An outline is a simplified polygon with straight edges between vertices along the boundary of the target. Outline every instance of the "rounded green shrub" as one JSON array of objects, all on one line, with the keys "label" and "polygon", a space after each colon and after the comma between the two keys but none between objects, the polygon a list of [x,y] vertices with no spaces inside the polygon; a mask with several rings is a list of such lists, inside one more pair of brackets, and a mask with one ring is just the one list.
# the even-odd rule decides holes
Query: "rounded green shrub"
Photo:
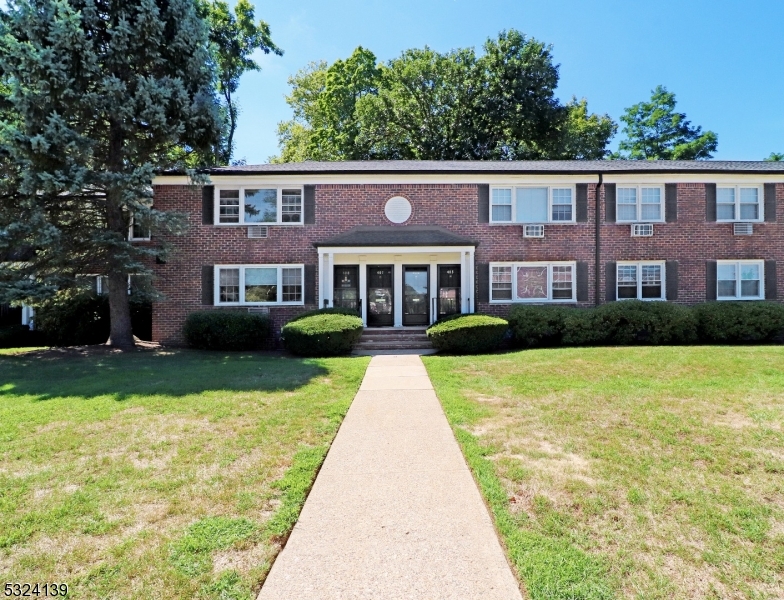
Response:
[{"label": "rounded green shrub", "polygon": [[186,319],[183,330],[184,336],[188,345],[193,348],[208,350],[235,351],[244,351],[261,349],[265,346],[270,334],[271,328],[269,318],[265,315],[251,314],[243,311],[209,310],[190,313]]},{"label": "rounded green shrub", "polygon": [[590,328],[595,331],[598,339],[595,343],[618,345],[649,344],[656,345],[693,343],[697,341],[697,321],[692,310],[683,306],[666,302],[649,302],[638,300],[625,300],[605,304],[591,310],[591,314],[588,320]]},{"label": "rounded green shrub", "polygon": [[564,331],[565,319],[572,313],[579,309],[562,306],[516,305],[511,308],[508,319],[510,328],[512,332],[515,345],[523,347],[556,346],[561,344]]},{"label": "rounded green shrub", "polygon": [[772,342],[781,343],[784,339],[784,305],[772,302],[758,301],[760,302],[711,302],[694,306],[693,311],[697,319],[699,337],[701,342],[723,344]]},{"label": "rounded green shrub", "polygon": [[509,328],[509,323],[503,319],[487,315],[471,314],[439,322],[427,328],[427,334],[435,348],[447,352],[458,354],[478,354],[491,352],[497,349],[504,338]]},{"label": "rounded green shrub", "polygon": [[298,317],[289,322],[282,328],[281,337],[285,348],[295,354],[303,356],[331,356],[349,353],[362,335],[363,327],[362,319],[354,314],[342,314],[328,309],[324,311],[317,311],[313,314]]},{"label": "rounded green shrub", "polygon": [[297,315],[287,322],[289,323],[315,315],[326,314],[336,314],[352,316],[360,316],[357,311],[349,309],[337,307],[332,307],[328,308],[325,308],[307,311]]}]

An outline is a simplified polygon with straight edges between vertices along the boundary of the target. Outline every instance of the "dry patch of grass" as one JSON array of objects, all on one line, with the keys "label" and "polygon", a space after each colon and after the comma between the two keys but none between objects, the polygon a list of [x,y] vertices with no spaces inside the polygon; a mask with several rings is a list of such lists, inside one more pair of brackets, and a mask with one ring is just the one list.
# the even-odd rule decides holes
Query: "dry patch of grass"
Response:
[{"label": "dry patch of grass", "polygon": [[[784,349],[777,347],[685,347],[681,348],[603,348],[540,350],[481,357],[426,357],[425,362],[439,396],[467,454],[476,453],[474,471],[489,468],[497,481],[497,500],[489,499],[512,556],[516,551],[514,535],[525,535],[528,553],[515,563],[532,598],[595,598],[611,596],[646,599],[784,598]],[[572,561],[594,560],[594,584],[575,592],[568,577],[533,583],[525,575],[530,564],[557,565],[553,570],[572,568],[564,556],[573,550]],[[488,498],[495,488],[485,482],[483,491]],[[514,524],[505,529],[507,514]]]},{"label": "dry patch of grass", "polygon": [[32,354],[0,358],[0,581],[66,582],[73,598],[253,598],[297,516],[312,479],[360,383],[368,359],[300,360],[266,355],[152,351],[127,354],[66,355]]}]

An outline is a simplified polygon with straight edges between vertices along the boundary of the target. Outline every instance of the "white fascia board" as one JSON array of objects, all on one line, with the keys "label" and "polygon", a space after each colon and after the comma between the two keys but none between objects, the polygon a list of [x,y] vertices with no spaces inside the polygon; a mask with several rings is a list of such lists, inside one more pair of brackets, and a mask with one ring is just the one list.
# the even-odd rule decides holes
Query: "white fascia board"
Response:
[{"label": "white fascia board", "polygon": [[691,174],[687,173],[659,174],[609,174],[604,176],[604,183],[614,183],[618,185],[644,185],[648,184],[661,185],[668,183],[696,183],[739,184],[784,183],[784,175],[757,173],[759,174],[743,174],[718,172],[716,173],[697,173]]},{"label": "white fascia board", "polygon": [[473,252],[475,246],[368,246],[364,247],[348,246],[331,247],[325,246],[318,246],[319,254],[325,253],[344,254],[406,254],[453,253]]}]

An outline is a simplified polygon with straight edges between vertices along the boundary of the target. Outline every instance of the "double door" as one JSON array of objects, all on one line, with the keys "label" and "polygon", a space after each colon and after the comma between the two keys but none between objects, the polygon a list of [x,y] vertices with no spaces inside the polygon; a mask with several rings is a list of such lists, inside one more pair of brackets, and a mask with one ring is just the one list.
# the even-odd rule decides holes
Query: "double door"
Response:
[{"label": "double door", "polygon": [[[431,314],[435,319],[461,312],[460,297],[460,289],[461,281],[459,265],[438,265],[434,275],[428,265],[403,265],[402,270],[403,289],[398,301],[402,302],[402,326],[427,326],[431,321]],[[369,327],[393,326],[395,322],[395,304],[394,265],[372,265],[367,267],[367,323]],[[359,266],[336,266],[334,273],[333,305],[361,312],[361,300],[358,280]],[[434,301],[430,299],[431,284],[438,286]]]}]

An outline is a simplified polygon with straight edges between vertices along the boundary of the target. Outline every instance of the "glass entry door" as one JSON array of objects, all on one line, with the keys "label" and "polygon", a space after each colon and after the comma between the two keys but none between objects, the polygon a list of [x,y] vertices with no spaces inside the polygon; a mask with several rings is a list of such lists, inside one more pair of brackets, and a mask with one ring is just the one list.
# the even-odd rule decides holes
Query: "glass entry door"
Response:
[{"label": "glass entry door", "polygon": [[404,295],[403,300],[403,325],[429,325],[429,270],[427,266],[403,266]]},{"label": "glass entry door", "polygon": [[368,266],[367,279],[367,308],[367,326],[393,326],[394,320],[393,301],[394,297],[393,280],[393,266]]},{"label": "glass entry door", "polygon": [[334,266],[333,303],[334,307],[353,310],[359,313],[359,287],[358,266]]},{"label": "glass entry door", "polygon": [[438,265],[438,317],[439,319],[449,315],[461,312],[461,299],[460,295],[461,289],[461,270],[460,265]]}]

